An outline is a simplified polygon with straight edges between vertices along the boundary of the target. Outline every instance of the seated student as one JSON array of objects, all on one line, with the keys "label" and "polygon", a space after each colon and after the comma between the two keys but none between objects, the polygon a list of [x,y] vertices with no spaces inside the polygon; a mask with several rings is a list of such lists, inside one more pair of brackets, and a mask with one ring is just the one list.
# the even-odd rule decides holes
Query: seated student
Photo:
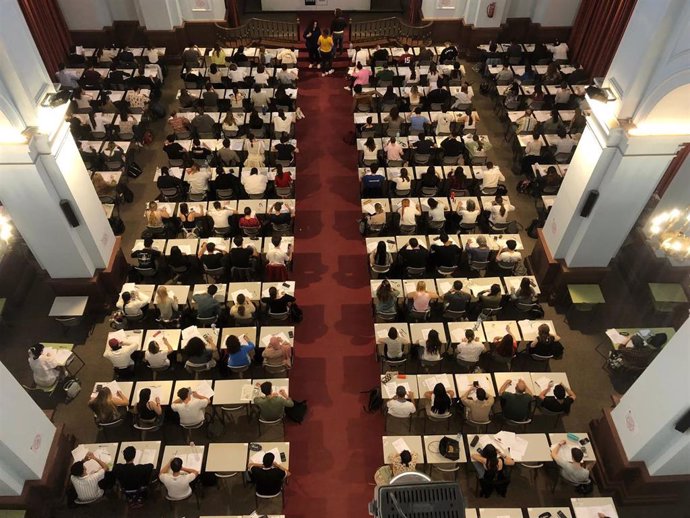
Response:
[{"label": "seated student", "polygon": [[192,337],[182,349],[183,356],[186,358],[185,366],[198,367],[204,366],[208,369],[212,368],[216,365],[216,361],[213,358],[213,351],[215,348],[215,344],[210,335],[204,333],[203,338],[197,337]]},{"label": "seated student", "polygon": [[128,446],[124,448],[122,455],[126,463],[117,463],[113,469],[113,475],[116,479],[124,493],[128,503],[131,508],[137,508],[142,506],[147,493],[148,486],[151,482],[154,469],[153,463],[141,464],[134,464],[137,450],[134,446]]},{"label": "seated student", "polygon": [[222,67],[226,65],[226,60],[227,56],[223,49],[218,45],[214,45],[214,47],[210,54],[210,58],[211,64],[215,65],[218,67]]},{"label": "seated student", "polygon": [[260,174],[257,167],[251,167],[249,175],[243,175],[241,182],[247,195],[252,196],[257,196],[265,194],[266,188],[268,184],[268,177],[264,174]]},{"label": "seated student", "polygon": [[551,137],[550,140],[555,148],[555,154],[568,154],[572,152],[573,148],[576,144],[575,140],[568,135],[564,127],[560,127],[557,131],[557,138]]},{"label": "seated student", "polygon": [[202,243],[199,248],[198,257],[200,261],[207,270],[213,270],[225,267],[225,255],[228,253],[223,250],[217,249],[214,242],[209,242],[207,243]]},{"label": "seated student", "polygon": [[394,131],[398,136],[401,132],[403,122],[404,124],[404,119],[399,113],[399,109],[397,106],[393,106],[390,110],[388,115],[384,116],[383,122],[387,124],[387,131],[389,135]]},{"label": "seated student", "polygon": [[393,476],[396,476],[403,473],[416,471],[416,466],[419,461],[419,455],[415,452],[411,452],[408,450],[404,450],[398,454],[397,452],[391,452],[386,462],[390,465],[390,469]]},{"label": "seated student", "polygon": [[231,267],[236,268],[250,268],[252,265],[252,259],[257,258],[259,254],[257,249],[253,246],[249,245],[244,246],[244,241],[242,236],[235,236],[233,239],[233,247],[231,247],[229,254],[229,259]]},{"label": "seated student", "polygon": [[264,366],[281,366],[290,369],[292,365],[291,363],[292,357],[292,347],[290,342],[284,340],[278,336],[272,336],[267,346],[263,351],[263,362]]},{"label": "seated student", "polygon": [[505,177],[497,166],[494,166],[493,162],[486,162],[486,169],[475,171],[475,177],[482,180],[481,190],[496,188],[501,181],[505,181]]},{"label": "seated student", "polygon": [[382,47],[377,44],[375,51],[371,54],[372,58],[372,64],[376,64],[378,62],[389,62],[389,53],[387,49]]},{"label": "seated student", "polygon": [[[473,136],[471,141],[467,142],[465,146],[467,150],[470,159],[481,158],[486,157],[488,152],[492,149],[492,145],[488,139],[484,141],[480,137],[476,132]],[[475,177],[479,178],[479,174],[475,174]],[[489,163],[487,162],[487,168]]]},{"label": "seated student", "polygon": [[212,218],[214,227],[216,230],[229,228],[230,224],[229,218],[233,216],[235,211],[231,208],[223,205],[220,201],[214,201],[206,214]]},{"label": "seated student", "polygon": [[[230,147],[231,144],[229,139],[225,138],[222,143],[222,147],[216,151],[216,155],[224,166],[235,166],[241,163],[241,160],[239,156],[236,151],[232,150]],[[229,114],[232,112],[228,112]]]},{"label": "seated student", "polygon": [[[458,166],[454,170],[447,172],[447,183],[448,189],[451,193],[454,191],[467,191],[466,195],[473,191],[476,183],[474,179],[471,176],[471,171],[469,178],[466,174],[462,166]],[[463,200],[459,200],[457,209],[459,214],[461,202]],[[467,169],[468,172],[471,170]]]},{"label": "seated student", "polygon": [[45,349],[44,344],[38,343],[29,349],[29,364],[33,374],[34,383],[39,387],[53,387],[64,373],[64,368],[57,360],[51,351]]},{"label": "seated student", "polygon": [[439,203],[436,199],[430,197],[427,201],[429,209],[427,212],[427,220],[430,222],[445,222],[446,218],[445,213],[445,207]]},{"label": "seated student", "polygon": [[177,281],[183,273],[184,274],[190,267],[190,257],[182,253],[181,249],[177,246],[173,246],[170,250],[169,255],[166,260],[168,266],[174,269],[181,270],[174,276],[173,280]]},{"label": "seated student", "polygon": [[514,337],[511,335],[510,326],[506,324],[506,334],[502,337],[494,337],[492,344],[492,356],[495,361],[505,364],[510,362],[515,356],[518,344]]},{"label": "seated student", "polygon": [[250,95],[250,100],[252,104],[254,110],[261,111],[268,109],[270,102],[270,96],[267,90],[263,90],[257,83],[254,87]]},{"label": "seated student", "polygon": [[276,160],[283,161],[288,161],[293,164],[295,157],[295,153],[299,153],[299,149],[290,142],[289,136],[285,133],[283,133],[280,138],[280,142],[275,145],[276,155]]},{"label": "seated student", "polygon": [[490,228],[492,224],[505,225],[508,221],[508,213],[516,209],[508,201],[507,203],[501,195],[496,195],[490,206],[488,207]]},{"label": "seated student", "polygon": [[248,125],[249,130],[261,130],[260,135],[263,136],[265,135],[264,128],[264,121],[255,108],[249,113]]},{"label": "seated student", "polygon": [[[466,250],[468,261],[469,263],[476,262],[487,262],[491,251],[487,244],[485,236],[478,236],[475,244],[474,240],[470,238],[466,242]],[[468,205],[469,207],[469,200]]]},{"label": "seated student", "polygon": [[[459,263],[461,254],[461,250],[449,237],[445,232],[442,232],[438,238],[442,244],[440,245],[434,243],[431,246],[430,256],[434,264],[438,267],[457,267]],[[428,200],[432,201],[433,199]]]},{"label": "seated student", "polygon": [[284,134],[289,136],[292,132],[293,117],[288,118],[285,113],[283,109],[279,109],[277,115],[274,115],[272,120],[273,124],[274,132],[275,136]]},{"label": "seated student", "polygon": [[479,305],[481,309],[495,309],[500,307],[503,297],[501,292],[501,288],[499,284],[492,284],[490,289],[480,291],[477,295]]},{"label": "seated student", "polygon": [[428,250],[419,243],[415,237],[409,239],[408,243],[402,246],[399,251],[399,256],[401,259],[403,267],[422,268],[426,268],[429,256]]},{"label": "seated student", "polygon": [[550,118],[547,120],[541,123],[539,129],[541,133],[548,134],[553,134],[557,132],[563,125],[559,113],[557,109],[553,109],[550,114]]},{"label": "seated student", "polygon": [[395,76],[395,72],[389,68],[388,64],[387,62],[383,64],[383,68],[376,73],[376,77],[379,82],[383,81],[384,82],[388,82],[393,81]]},{"label": "seated student", "polygon": [[[570,389],[561,384],[554,386],[551,382],[538,396],[541,403],[541,407],[552,412],[564,412],[565,414],[569,414],[571,406],[576,399],[576,394]],[[548,392],[553,388],[553,396],[547,396]]]},{"label": "seated student", "polygon": [[352,109],[353,111],[370,112],[374,111],[374,103],[373,98],[381,95],[375,90],[364,92],[361,84],[355,84],[353,87],[353,102]]},{"label": "seated student", "polygon": [[180,424],[184,426],[193,426],[205,421],[205,410],[209,403],[209,398],[199,394],[195,391],[190,390],[189,388],[184,387],[177,390],[177,398],[171,403],[171,409],[179,415]]},{"label": "seated student", "polygon": [[[437,189],[440,185],[441,181],[437,174],[434,166],[429,166],[426,170],[422,175],[419,182],[420,186],[420,193],[422,188]],[[421,140],[416,143],[418,144],[423,141]],[[429,141],[424,140],[425,143]]]},{"label": "seated student", "polygon": [[511,287],[510,292],[511,300],[524,304],[531,304],[537,302],[537,293],[535,289],[536,283],[526,276],[521,281],[517,291],[514,286]]},{"label": "seated student", "polygon": [[385,176],[381,173],[379,173],[379,169],[377,165],[371,165],[368,171],[364,175],[361,180],[362,190],[362,197],[379,197],[383,195],[383,189],[385,181]]},{"label": "seated student", "polygon": [[400,169],[400,174],[392,178],[392,181],[395,185],[395,194],[408,194],[411,189],[412,184],[412,180],[409,175],[408,169],[404,167]]},{"label": "seated student", "polygon": [[562,352],[562,346],[556,344],[561,341],[559,336],[551,333],[550,329],[548,324],[541,324],[538,328],[538,336],[528,345],[528,353],[543,356],[551,356],[560,355]]},{"label": "seated student", "polygon": [[170,354],[174,352],[173,348],[165,336],[164,336],[162,340],[167,349],[163,351],[155,340],[150,341],[145,352],[144,360],[151,369],[158,369],[165,368],[170,366]]},{"label": "seated student", "polygon": [[409,134],[426,134],[426,129],[430,123],[429,119],[424,115],[422,113],[422,109],[419,105],[414,109],[414,113],[410,117]]},{"label": "seated student", "polygon": [[279,63],[286,64],[297,64],[297,52],[294,47],[289,49],[287,48],[282,49],[277,54],[276,58]]},{"label": "seated student", "polygon": [[454,61],[458,58],[458,51],[456,47],[450,42],[446,42],[444,50],[440,53],[439,60],[441,63],[446,63]]},{"label": "seated student", "polygon": [[436,383],[433,390],[425,392],[424,397],[427,401],[426,409],[426,413],[444,416],[450,414],[451,404],[451,399],[456,393],[450,389],[446,389],[443,383]]},{"label": "seated student", "polygon": [[[382,346],[383,350],[383,357],[388,360],[399,360],[403,358],[405,354],[403,342],[400,340],[398,330],[392,326],[389,329],[386,337],[377,339],[377,345],[378,346]],[[378,352],[379,348],[380,347],[376,347]]]},{"label": "seated student", "polygon": [[264,454],[262,464],[256,464],[252,463],[248,464],[249,475],[252,481],[255,485],[255,490],[257,494],[265,496],[274,496],[280,493],[282,490],[284,479],[291,474],[288,470],[275,461],[274,453],[269,453]]},{"label": "seated student", "polygon": [[186,152],[184,148],[177,142],[174,134],[171,134],[166,137],[166,141],[163,147],[164,151],[170,160],[181,160],[185,158]]},{"label": "seated student", "polygon": [[122,391],[118,391],[114,397],[109,387],[102,386],[98,389],[94,398],[89,401],[88,405],[94,414],[98,423],[107,424],[115,422],[119,420],[124,416],[119,407],[125,407],[129,404],[129,400]]},{"label": "seated student", "polygon": [[207,161],[208,157],[212,155],[213,153],[204,142],[204,144],[202,144],[199,138],[194,138],[192,141],[192,145],[190,149],[190,157],[195,160]]},{"label": "seated student", "polygon": [[[211,78],[211,81],[205,85],[205,90],[202,95],[203,102],[203,106],[207,109],[214,111],[218,106],[218,101],[219,97],[217,93],[214,89],[212,84],[213,80]],[[212,64],[210,72],[210,76],[212,75],[214,66]],[[216,75],[220,77],[220,74],[216,70]]]},{"label": "seated student", "polygon": [[586,125],[586,118],[580,107],[575,108],[575,113],[568,127],[568,133],[573,134],[581,133],[584,129]]},{"label": "seated student", "polygon": [[[74,462],[70,469],[70,480],[79,500],[85,502],[89,502],[100,498],[104,495],[104,491],[101,487],[101,483],[109,469],[108,465],[89,451],[84,458],[84,459]],[[95,472],[88,473],[85,467],[86,461],[95,461],[99,467]]]},{"label": "seated student", "polygon": [[388,280],[384,279],[376,290],[374,301],[375,309],[377,313],[393,313],[396,309],[397,299],[400,294],[399,290],[393,288]]},{"label": "seated student", "polygon": [[557,189],[562,184],[563,178],[558,172],[557,168],[554,166],[548,166],[545,176],[537,175],[537,182],[542,192],[546,189],[551,189],[549,190]]},{"label": "seated student", "polygon": [[439,104],[447,108],[450,106],[450,101],[452,97],[448,89],[446,80],[440,77],[434,89],[430,88],[429,92],[427,93],[426,100],[430,108],[434,105]]},{"label": "seated student", "polygon": [[185,194],[187,190],[187,185],[182,179],[175,176],[171,175],[167,166],[162,166],[160,172],[160,174],[156,182],[156,184],[159,190],[166,189],[177,189],[179,194]]},{"label": "seated student", "polygon": [[443,295],[442,300],[444,304],[444,308],[451,311],[465,311],[467,308],[472,298],[471,294],[463,290],[463,283],[459,280],[455,280],[450,290]]},{"label": "seated student", "polygon": [[275,170],[276,170],[273,182],[275,188],[291,188],[293,181],[290,171],[284,171],[282,164],[277,164]]},{"label": "seated student", "polygon": [[405,151],[401,144],[396,140],[396,137],[390,137],[389,141],[384,145],[384,150],[386,154],[386,161],[397,161],[402,162],[404,158]]},{"label": "seated student", "polygon": [[509,45],[509,47],[507,52],[507,56],[510,58],[522,58],[523,52],[523,50],[520,44],[514,41]]},{"label": "seated student", "polygon": [[126,291],[121,294],[121,301],[116,306],[122,310],[125,316],[138,316],[147,310],[149,302],[148,300],[143,298],[138,290],[135,289],[132,293]]},{"label": "seated student", "polygon": [[467,389],[461,396],[460,400],[465,408],[467,417],[473,421],[478,422],[486,422],[490,420],[491,410],[495,399],[493,395],[489,394],[475,382],[475,384]]},{"label": "seated student", "polygon": [[535,109],[540,109],[544,101],[545,97],[542,86],[539,84],[535,84],[533,93],[528,97],[528,104],[530,108]]},{"label": "seated student", "polygon": [[525,147],[524,154],[521,163],[522,174],[530,175],[532,171],[532,165],[542,161],[541,155],[544,144],[541,134],[537,129],[532,134],[532,139],[527,142]]},{"label": "seated student", "polygon": [[168,290],[164,285],[160,285],[156,290],[155,303],[159,313],[159,320],[166,322],[167,321],[171,321],[177,315],[178,307],[178,300],[176,294],[172,293],[172,297],[168,295]]},{"label": "seated student", "polygon": [[227,363],[228,367],[242,367],[250,365],[255,353],[255,344],[248,339],[247,335],[242,335],[242,342],[236,335],[232,334],[226,338],[227,356],[228,354]]},{"label": "seated student", "polygon": [[274,265],[287,266],[292,259],[293,249],[292,243],[289,243],[287,247],[287,251],[283,251],[280,246],[282,240],[281,236],[273,236],[271,239],[271,246],[266,253],[266,260],[268,265]]},{"label": "seated student", "polygon": [[[470,199],[466,201],[460,200],[457,205],[457,213],[460,217],[460,223],[464,225],[471,225],[476,224],[478,218],[480,214],[480,210],[474,200]],[[484,246],[486,246],[485,238],[484,240]],[[469,255],[469,248],[468,253]]]},{"label": "seated student", "polygon": [[588,469],[583,466],[584,453],[578,446],[568,449],[564,448],[566,441],[562,440],[551,447],[551,456],[560,469],[560,476],[573,485],[588,484],[590,480],[590,473]]},{"label": "seated student", "polygon": [[379,157],[378,157],[380,149],[377,141],[372,137],[368,137],[364,143],[362,151],[362,160],[364,164],[371,165],[377,165]]},{"label": "seated student", "polygon": [[570,88],[565,80],[558,86],[554,95],[554,105],[559,105],[562,107],[566,107],[570,100],[571,96],[571,92]]},{"label": "seated student", "polygon": [[215,298],[218,288],[212,283],[207,289],[207,293],[198,293],[192,296],[192,299],[196,306],[197,316],[203,318],[209,318],[218,314],[220,310],[220,303]]},{"label": "seated student", "polygon": [[366,221],[368,226],[377,225],[385,225],[387,216],[383,208],[382,204],[378,202],[374,204],[374,214],[368,214],[366,217]]},{"label": "seated student", "polygon": [[439,298],[437,293],[433,291],[428,291],[426,287],[426,282],[422,280],[417,281],[417,282],[415,291],[408,293],[407,297],[411,302],[411,309],[418,312],[423,312],[429,309],[431,300],[434,300]]},{"label": "seated student", "polygon": [[500,71],[496,74],[495,78],[498,84],[507,84],[513,81],[514,75],[512,71],[507,63],[505,63]]},{"label": "seated student", "polygon": [[561,82],[563,78],[562,74],[560,72],[558,64],[554,62],[552,62],[547,66],[547,70],[543,76],[543,82],[550,85],[557,84]]},{"label": "seated student", "polygon": [[243,216],[239,219],[239,227],[242,229],[260,229],[261,223],[257,216],[253,213],[250,207],[245,207],[243,212]]},{"label": "seated student", "polygon": [[285,225],[290,223],[292,219],[293,215],[293,211],[291,207],[285,202],[280,201],[275,203],[268,209],[267,220],[268,222],[274,225]]},{"label": "seated student", "polygon": [[488,352],[488,349],[484,343],[475,334],[472,329],[466,329],[464,338],[460,342],[457,347],[456,357],[458,361],[468,365],[473,365],[480,361],[479,360],[482,353]]},{"label": "seated student", "polygon": [[444,156],[449,157],[459,157],[464,154],[466,150],[464,142],[462,140],[458,140],[458,134],[454,131],[450,136],[444,139],[441,143],[441,148],[444,152]]},{"label": "seated student", "polygon": [[253,316],[256,310],[254,303],[250,300],[246,298],[244,294],[238,293],[236,301],[232,305],[230,309],[230,315],[234,318],[248,318]]},{"label": "seated student", "polygon": [[131,344],[127,342],[122,342],[115,338],[110,338],[103,357],[110,361],[115,369],[126,369],[134,365],[134,361],[131,357],[132,353],[139,349],[140,345],[135,343]]},{"label": "seated student", "polygon": [[392,266],[393,260],[392,255],[388,252],[386,244],[383,240],[378,242],[376,249],[372,251],[369,255],[370,266],[375,267],[384,268]]},{"label": "seated student", "polygon": [[206,195],[209,189],[209,184],[212,175],[211,171],[207,168],[200,169],[197,164],[193,164],[185,170],[185,181],[189,186],[189,194]]},{"label": "seated student", "polygon": [[[413,111],[424,103],[424,97],[417,84],[412,84],[409,89],[408,96],[407,94],[409,109]],[[408,77],[406,82],[410,82],[413,78]]]},{"label": "seated student", "polygon": [[192,108],[196,106],[199,101],[199,98],[189,93],[187,89],[180,89],[180,95],[178,100],[182,108]]},{"label": "seated student", "polygon": [[192,492],[191,484],[195,481],[199,474],[197,470],[184,467],[182,460],[178,457],[174,457],[161,469],[159,477],[160,481],[166,488],[168,497],[173,500],[182,500],[191,496]]},{"label": "seated student", "polygon": [[458,109],[464,106],[465,112],[463,115],[459,115],[457,119],[458,123],[466,127],[470,126],[474,127],[476,121],[480,120],[476,112],[472,112],[472,107],[467,105],[471,105],[473,96],[469,89],[469,84],[465,81],[460,89],[460,91],[455,94],[455,99],[450,109]]},{"label": "seated student", "polygon": [[288,395],[284,389],[280,389],[277,394],[272,391],[273,386],[270,380],[260,384],[256,382],[256,386],[260,387],[262,395],[254,398],[253,403],[258,410],[260,418],[267,421],[276,421],[284,416],[285,408],[289,408],[294,407],[294,402]]},{"label": "seated student", "polygon": [[494,490],[501,496],[505,497],[510,480],[506,466],[512,466],[516,463],[512,458],[509,453],[504,456],[498,452],[493,444],[488,444],[482,448],[481,453],[475,452],[470,456],[474,464],[480,464],[483,469],[480,481],[481,490],[479,495],[486,498],[490,497]]},{"label": "seated student", "polygon": [[279,293],[276,287],[273,286],[269,288],[269,297],[263,297],[261,300],[268,308],[269,313],[279,314],[288,312],[289,308],[289,305],[296,301],[294,297],[285,293]]},{"label": "seated student", "polygon": [[514,421],[525,421],[531,418],[531,403],[533,399],[533,394],[523,379],[520,378],[515,385],[513,393],[507,390],[513,384],[513,379],[507,379],[499,389],[499,395],[501,402],[503,417]]},{"label": "seated student", "polygon": [[387,402],[386,407],[388,414],[394,417],[401,418],[407,418],[416,413],[416,407],[414,401],[414,392],[410,391],[406,391],[405,387],[399,385],[396,389],[395,397],[391,399]]}]

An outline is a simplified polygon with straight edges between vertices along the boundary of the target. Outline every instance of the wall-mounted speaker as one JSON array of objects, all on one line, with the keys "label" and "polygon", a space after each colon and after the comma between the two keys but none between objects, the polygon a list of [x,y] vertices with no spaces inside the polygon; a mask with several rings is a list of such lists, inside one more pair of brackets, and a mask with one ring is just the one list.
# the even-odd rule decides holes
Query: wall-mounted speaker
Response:
[{"label": "wall-mounted speaker", "polygon": [[69,200],[63,199],[59,203],[62,210],[67,220],[72,227],[77,227],[80,225],[79,221],[70,204]]},{"label": "wall-mounted speaker", "polygon": [[599,192],[596,190],[591,190],[588,195],[586,200],[581,210],[580,215],[582,217],[588,217],[592,210],[599,196]]},{"label": "wall-mounted speaker", "polygon": [[688,410],[680,419],[675,425],[675,429],[681,433],[685,433],[690,427],[690,410]]}]

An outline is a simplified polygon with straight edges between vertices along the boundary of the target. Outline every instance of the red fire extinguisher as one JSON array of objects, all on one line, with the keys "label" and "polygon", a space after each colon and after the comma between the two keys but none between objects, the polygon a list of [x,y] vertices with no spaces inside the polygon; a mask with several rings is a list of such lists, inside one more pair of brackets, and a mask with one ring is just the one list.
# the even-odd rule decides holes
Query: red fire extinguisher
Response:
[{"label": "red fire extinguisher", "polygon": [[491,2],[487,5],[487,9],[486,13],[488,18],[493,18],[495,13],[496,3],[497,2]]}]

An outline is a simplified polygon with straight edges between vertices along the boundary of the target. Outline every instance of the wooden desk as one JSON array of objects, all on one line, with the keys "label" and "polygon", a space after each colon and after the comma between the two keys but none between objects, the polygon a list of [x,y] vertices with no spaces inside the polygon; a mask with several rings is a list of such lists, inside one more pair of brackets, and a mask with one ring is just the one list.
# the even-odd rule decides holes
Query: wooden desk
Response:
[{"label": "wooden desk", "polygon": [[571,498],[571,506],[574,512],[574,518],[590,518],[596,515],[597,512],[601,512],[609,518],[618,518],[618,515],[613,498],[608,497],[596,497],[592,498]]},{"label": "wooden desk", "polygon": [[[249,451],[249,455],[247,461],[247,466],[251,463],[261,464],[264,454],[274,450],[273,452],[275,456],[275,462],[287,469],[289,469],[290,455],[290,446],[289,442],[255,442],[252,444],[259,444],[262,448],[262,450],[258,452]],[[285,462],[281,462],[280,453],[284,453],[286,458]],[[277,450],[278,454],[274,451]]]},{"label": "wooden desk", "polygon": [[599,285],[595,284],[568,284],[567,287],[572,303],[576,305],[592,305],[606,303],[603,294]]}]

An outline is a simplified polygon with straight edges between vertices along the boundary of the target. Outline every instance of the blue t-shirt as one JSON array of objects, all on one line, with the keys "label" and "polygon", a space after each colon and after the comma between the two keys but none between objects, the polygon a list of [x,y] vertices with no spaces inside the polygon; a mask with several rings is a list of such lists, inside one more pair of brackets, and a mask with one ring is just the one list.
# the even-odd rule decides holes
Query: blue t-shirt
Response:
[{"label": "blue t-shirt", "polygon": [[421,115],[414,115],[410,117],[410,125],[409,129],[410,133],[416,134],[420,132],[424,131],[424,126],[427,122],[428,124],[428,120],[425,116]]},{"label": "blue t-shirt", "polygon": [[245,366],[250,364],[249,353],[254,350],[255,346],[251,341],[246,344],[241,345],[240,351],[229,355],[228,360],[228,367],[240,367]]},{"label": "blue t-shirt", "polygon": [[380,188],[385,180],[385,176],[378,174],[367,174],[362,177],[362,184],[364,188]]}]

